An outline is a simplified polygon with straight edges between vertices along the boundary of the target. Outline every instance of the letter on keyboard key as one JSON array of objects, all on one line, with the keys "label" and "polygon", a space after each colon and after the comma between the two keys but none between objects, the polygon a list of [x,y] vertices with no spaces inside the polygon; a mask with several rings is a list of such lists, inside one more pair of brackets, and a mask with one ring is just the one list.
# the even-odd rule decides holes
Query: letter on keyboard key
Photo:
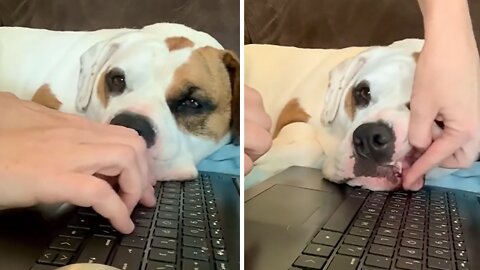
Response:
[{"label": "letter on keyboard key", "polygon": [[150,251],[148,259],[149,258],[150,260],[166,262],[171,263],[175,263],[176,261],[176,252],[174,251],[163,249],[152,248]]},{"label": "letter on keyboard key", "polygon": [[112,264],[115,267],[124,270],[137,270],[140,268],[143,255],[143,249],[126,247],[119,247],[114,257]]},{"label": "letter on keyboard key", "polygon": [[354,270],[356,269],[360,259],[356,258],[342,255],[336,255],[330,264],[327,270]]},{"label": "letter on keyboard key", "polygon": [[396,266],[397,267],[402,269],[413,270],[420,270],[422,269],[422,265],[420,261],[419,260],[403,258],[400,257],[397,261]]},{"label": "letter on keyboard key", "polygon": [[210,264],[205,262],[191,260],[185,259],[182,262],[182,270],[210,270]]},{"label": "letter on keyboard key", "polygon": [[209,253],[211,253],[203,249],[194,248],[190,247],[184,247],[183,250],[183,258],[191,259],[195,260],[208,261],[209,259]]},{"label": "letter on keyboard key", "polygon": [[323,229],[344,233],[348,227],[354,217],[362,205],[364,201],[364,199],[352,196],[348,196],[341,204],[336,210],[334,214],[332,215],[324,226]]},{"label": "letter on keyboard key", "polygon": [[311,256],[305,255],[300,255],[296,260],[294,263],[294,267],[295,266],[312,269],[322,269],[323,265],[325,264],[326,260],[325,258]]},{"label": "letter on keyboard key", "polygon": [[147,264],[146,270],[175,270],[175,265],[167,263],[157,262],[149,261]]},{"label": "letter on keyboard key", "polygon": [[92,263],[105,264],[114,244],[114,239],[109,238],[99,237],[93,236],[87,240],[86,244],[77,261],[77,263]]}]

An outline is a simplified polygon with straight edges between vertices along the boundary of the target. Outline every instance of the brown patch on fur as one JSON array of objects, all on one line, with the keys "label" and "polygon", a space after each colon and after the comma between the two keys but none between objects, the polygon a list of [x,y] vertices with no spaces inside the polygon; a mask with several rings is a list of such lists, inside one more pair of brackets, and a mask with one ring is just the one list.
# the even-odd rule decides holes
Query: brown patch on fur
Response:
[{"label": "brown patch on fur", "polygon": [[353,98],[353,91],[351,88],[347,93],[346,98],[345,96],[344,108],[347,115],[351,120],[353,120],[356,112],[356,107],[355,102]]},{"label": "brown patch on fur", "polygon": [[287,103],[280,113],[279,117],[278,117],[277,121],[273,135],[273,138],[276,138],[281,129],[285,126],[291,123],[298,122],[306,122],[310,119],[310,115],[306,113],[299,103],[298,99],[294,98]]},{"label": "brown patch on fur", "polygon": [[169,49],[169,51],[172,51],[194,46],[194,44],[192,41],[185,37],[170,37],[165,40]]},{"label": "brown patch on fur", "polygon": [[235,136],[239,137],[240,116],[240,89],[239,74],[240,72],[239,61],[231,52],[217,49],[210,47],[204,47],[194,50],[188,61],[177,69],[175,73],[174,78],[166,94],[167,103],[171,106],[175,106],[175,104],[190,87],[195,87],[197,90],[191,94],[191,97],[203,101],[207,101],[212,105],[208,111],[203,111],[197,114],[184,115],[177,112],[171,107],[178,125],[182,129],[190,133],[200,136],[208,137],[217,141],[224,137],[231,128]]},{"label": "brown patch on fur", "polygon": [[107,92],[107,87],[105,79],[105,72],[103,72],[100,76],[99,81],[97,87],[97,94],[100,101],[104,108],[106,108],[108,104],[109,100],[109,96]]},{"label": "brown patch on fur", "polygon": [[56,97],[52,92],[48,84],[43,84],[36,92],[32,98],[31,101],[35,102],[36,103],[47,107],[53,109],[58,110],[62,104]]},{"label": "brown patch on fur", "polygon": [[415,52],[412,54],[412,58],[413,57],[415,62],[418,63],[419,55],[420,57],[420,52]]}]

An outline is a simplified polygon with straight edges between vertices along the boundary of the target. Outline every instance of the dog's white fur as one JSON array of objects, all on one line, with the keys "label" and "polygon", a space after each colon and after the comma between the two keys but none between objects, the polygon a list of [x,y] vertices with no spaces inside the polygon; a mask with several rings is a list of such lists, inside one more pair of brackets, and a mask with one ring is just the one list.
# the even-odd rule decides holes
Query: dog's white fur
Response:
[{"label": "dog's white fur", "polygon": [[[256,89],[261,93],[266,111],[272,119],[272,134],[282,110],[290,100],[297,98],[300,106],[310,117],[307,122],[298,121],[284,126],[273,141],[272,147],[265,155],[255,162],[252,174],[267,177],[291,166],[302,166],[322,169],[325,178],[335,182],[364,187],[373,190],[391,190],[401,186],[401,182],[388,181],[383,177],[367,177],[353,174],[355,160],[352,144],[352,133],[361,124],[381,120],[393,128],[396,137],[394,154],[392,163],[407,169],[409,164],[402,162],[411,148],[407,139],[407,132],[409,117],[409,110],[405,104],[409,102],[413,81],[414,72],[416,64],[414,54],[420,52],[423,45],[423,40],[408,39],[396,42],[388,46],[379,47],[353,47],[335,50],[311,49],[303,49],[273,46],[247,46],[245,52],[245,62],[246,70],[245,83]],[[353,119],[349,117],[345,109],[346,96],[350,89],[362,81],[369,82],[372,100],[367,107],[356,109]]]},{"label": "dog's white fur", "polygon": [[[218,139],[191,133],[179,127],[166,101],[167,91],[173,81],[177,69],[187,63],[195,50],[208,46],[224,52],[219,42],[209,35],[179,24],[159,23],[139,29],[111,29],[82,32],[54,31],[14,27],[0,27],[0,90],[12,92],[21,99],[30,100],[41,86],[48,85],[54,95],[61,103],[60,111],[83,115],[93,120],[107,123],[117,114],[124,111],[134,112],[146,116],[152,121],[157,132],[157,138],[150,152],[156,177],[160,180],[176,179],[180,180],[193,178],[197,176],[196,164],[202,159],[230,141],[232,137],[230,131]],[[110,67],[119,67],[125,71],[128,91],[124,94],[110,98],[107,106],[103,107],[96,91],[102,74]],[[171,37],[187,37],[194,45],[170,52],[165,41]],[[206,78],[209,79],[228,80],[226,69],[220,78]]]}]

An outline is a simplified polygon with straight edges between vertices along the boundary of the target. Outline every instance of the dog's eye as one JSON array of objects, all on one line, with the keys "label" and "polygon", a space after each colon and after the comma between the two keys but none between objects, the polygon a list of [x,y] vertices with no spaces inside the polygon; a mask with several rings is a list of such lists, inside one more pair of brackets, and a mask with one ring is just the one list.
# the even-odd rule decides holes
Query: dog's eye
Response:
[{"label": "dog's eye", "polygon": [[121,94],[125,91],[126,87],[126,82],[124,73],[121,69],[115,68],[114,68],[107,73],[106,78],[106,82],[108,89],[111,94],[117,95]]},{"label": "dog's eye", "polygon": [[370,103],[371,97],[370,92],[370,88],[367,82],[361,82],[357,85],[356,85],[353,91],[353,96],[355,103],[356,107],[366,107]]},{"label": "dog's eye", "polygon": [[180,105],[182,107],[192,109],[197,109],[201,108],[201,105],[198,101],[193,98],[188,98],[184,100],[183,100]]}]

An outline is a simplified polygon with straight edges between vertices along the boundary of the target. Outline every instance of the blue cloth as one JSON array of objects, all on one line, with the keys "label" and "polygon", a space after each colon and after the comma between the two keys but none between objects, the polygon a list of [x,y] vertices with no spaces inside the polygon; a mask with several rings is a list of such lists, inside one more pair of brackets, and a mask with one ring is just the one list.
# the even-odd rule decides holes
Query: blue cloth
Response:
[{"label": "blue cloth", "polygon": [[426,185],[443,187],[447,188],[456,189],[474,192],[480,193],[480,162],[475,162],[470,168],[458,170],[448,175],[437,177],[427,177],[426,181]]},{"label": "blue cloth", "polygon": [[232,144],[229,144],[224,146],[204,159],[198,164],[197,168],[202,171],[223,173],[235,175],[240,176],[240,146]]}]

